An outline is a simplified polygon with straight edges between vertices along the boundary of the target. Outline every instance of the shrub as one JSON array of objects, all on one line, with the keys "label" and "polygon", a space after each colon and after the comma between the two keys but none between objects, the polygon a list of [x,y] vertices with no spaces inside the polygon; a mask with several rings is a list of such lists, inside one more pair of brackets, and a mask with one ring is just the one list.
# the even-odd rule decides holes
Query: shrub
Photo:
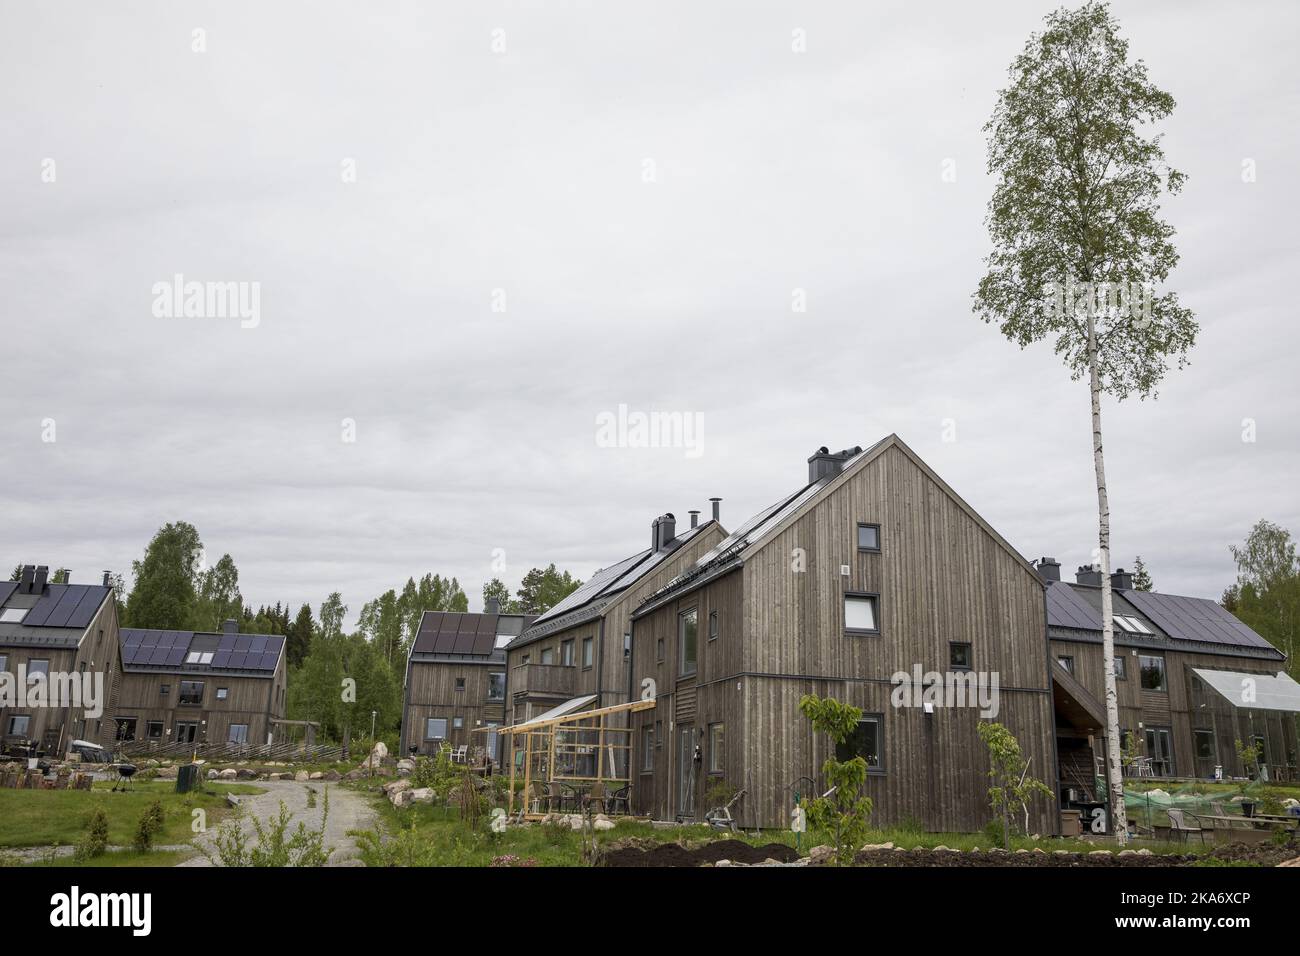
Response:
[{"label": "shrub", "polygon": [[160,800],[155,800],[141,813],[133,841],[134,848],[137,852],[144,853],[152,849],[154,837],[162,830],[165,820],[165,812]]},{"label": "shrub", "polygon": [[[818,797],[807,802],[808,822],[814,827],[828,831],[832,836],[837,864],[846,865],[852,862],[855,847],[861,844],[867,835],[872,801],[862,793],[867,777],[867,762],[860,755],[842,763],[832,756],[824,762],[822,770],[830,791],[827,796]],[[856,729],[862,713],[859,708],[828,698],[819,698],[815,695],[806,695],[800,700],[799,709],[817,731],[826,733],[836,745],[843,744]]]},{"label": "shrub", "polygon": [[87,821],[86,834],[78,845],[74,857],[79,860],[85,860],[102,855],[106,850],[108,839],[108,821],[103,809],[98,807],[92,811]]},{"label": "shrub", "polygon": [[329,812],[329,790],[324,790],[322,819],[319,829],[309,829],[303,821],[299,821],[297,829],[290,831],[291,814],[282,800],[277,818],[266,823],[256,818],[251,819],[258,843],[249,847],[249,835],[240,824],[239,818],[223,824],[214,839],[216,858],[205,848],[200,849],[213,864],[230,867],[312,867],[325,865],[334,850],[324,845],[324,835]]}]

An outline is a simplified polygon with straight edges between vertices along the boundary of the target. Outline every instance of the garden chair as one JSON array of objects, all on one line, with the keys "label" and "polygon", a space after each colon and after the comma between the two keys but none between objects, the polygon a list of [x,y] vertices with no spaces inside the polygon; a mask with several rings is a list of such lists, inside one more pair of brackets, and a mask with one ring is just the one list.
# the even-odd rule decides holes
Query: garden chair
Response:
[{"label": "garden chair", "polygon": [[597,781],[583,797],[583,808],[584,812],[593,805],[597,806],[597,811],[601,813],[605,812],[606,795],[604,781]]},{"label": "garden chair", "polygon": [[533,812],[548,812],[552,809],[550,805],[551,799],[547,784],[542,781],[533,781],[531,785],[532,789],[531,799]]},{"label": "garden chair", "polygon": [[467,764],[467,753],[468,749],[467,745],[462,745],[451,751],[449,755],[451,761],[454,763]]},{"label": "garden chair", "polygon": [[1169,818],[1171,833],[1180,834],[1184,843],[1188,841],[1188,834],[1194,832],[1200,835],[1201,843],[1205,843],[1204,830],[1197,820],[1197,825],[1189,825],[1186,820],[1187,816],[1196,816],[1188,811],[1171,807],[1167,812]]},{"label": "garden chair", "polygon": [[614,814],[622,813],[625,814],[630,814],[630,800],[631,784],[627,784],[610,794],[608,801],[609,811]]},{"label": "garden chair", "polygon": [[557,781],[553,781],[549,784],[548,795],[548,811],[565,813],[571,802],[572,792],[564,785]]}]

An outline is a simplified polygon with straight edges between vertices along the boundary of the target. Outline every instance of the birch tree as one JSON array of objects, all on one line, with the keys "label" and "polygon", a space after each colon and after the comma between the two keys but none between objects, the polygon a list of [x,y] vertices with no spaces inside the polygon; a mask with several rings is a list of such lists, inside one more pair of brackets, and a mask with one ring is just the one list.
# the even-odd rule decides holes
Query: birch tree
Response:
[{"label": "birch tree", "polygon": [[1122,844],[1127,840],[1115,680],[1110,555],[1110,510],[1103,455],[1101,395],[1152,397],[1172,362],[1184,367],[1198,329],[1192,313],[1162,286],[1179,258],[1172,242],[1174,229],[1160,218],[1160,197],[1178,192],[1186,177],[1166,164],[1160,138],[1149,129],[1174,111],[1174,97],[1151,84],[1143,61],[1133,60],[1106,3],[1088,3],[1076,10],[1061,8],[1045,18],[1045,29],[1032,35],[1009,69],[1009,85],[1000,91],[993,115],[986,125],[989,171],[996,183],[985,220],[994,247],[974,297],[974,312],[1022,348],[1048,338],[1075,380],[1088,380],[1099,525],[1098,553],[1102,576],[1102,618],[1109,802],[1114,831]]}]

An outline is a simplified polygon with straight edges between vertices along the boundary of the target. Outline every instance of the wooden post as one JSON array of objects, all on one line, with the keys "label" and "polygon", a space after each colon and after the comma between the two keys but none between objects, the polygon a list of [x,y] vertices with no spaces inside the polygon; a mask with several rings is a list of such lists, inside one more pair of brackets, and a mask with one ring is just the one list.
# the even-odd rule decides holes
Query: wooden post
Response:
[{"label": "wooden post", "polygon": [[524,782],[524,793],[523,798],[525,815],[529,812],[531,793],[531,732],[525,730],[525,737]]},{"label": "wooden post", "polygon": [[604,751],[605,733],[606,715],[602,713],[599,718],[598,729],[598,744],[596,776],[598,781],[603,780],[604,761],[603,763]]},{"label": "wooden post", "polygon": [[514,732],[508,733],[507,744],[507,748],[508,758],[510,762],[510,786],[508,802],[509,811],[508,816],[513,814],[513,806],[515,797],[516,763],[514,755]]}]

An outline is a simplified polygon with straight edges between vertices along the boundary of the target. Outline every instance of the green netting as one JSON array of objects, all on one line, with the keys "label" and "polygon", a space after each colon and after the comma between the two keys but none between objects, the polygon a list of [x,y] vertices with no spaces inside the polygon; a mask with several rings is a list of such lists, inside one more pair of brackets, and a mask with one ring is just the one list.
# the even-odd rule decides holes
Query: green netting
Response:
[{"label": "green netting", "polygon": [[1176,808],[1201,816],[1243,816],[1242,801],[1253,802],[1259,812],[1286,813],[1286,800],[1295,796],[1295,787],[1255,781],[1246,784],[1226,783],[1161,781],[1154,787],[1138,789],[1126,786],[1124,792],[1127,817],[1145,827],[1166,826],[1168,822],[1167,809]]}]

